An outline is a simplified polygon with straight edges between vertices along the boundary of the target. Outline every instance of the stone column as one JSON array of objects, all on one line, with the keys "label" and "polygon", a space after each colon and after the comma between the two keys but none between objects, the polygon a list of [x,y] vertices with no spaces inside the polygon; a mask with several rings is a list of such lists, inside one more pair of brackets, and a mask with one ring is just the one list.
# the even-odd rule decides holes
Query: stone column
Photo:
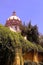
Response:
[{"label": "stone column", "polygon": [[20,49],[16,48],[15,51],[15,60],[13,64],[14,65],[23,65],[23,61],[22,54]]},{"label": "stone column", "polygon": [[39,63],[38,62],[38,53],[35,49],[34,51],[33,62]]}]

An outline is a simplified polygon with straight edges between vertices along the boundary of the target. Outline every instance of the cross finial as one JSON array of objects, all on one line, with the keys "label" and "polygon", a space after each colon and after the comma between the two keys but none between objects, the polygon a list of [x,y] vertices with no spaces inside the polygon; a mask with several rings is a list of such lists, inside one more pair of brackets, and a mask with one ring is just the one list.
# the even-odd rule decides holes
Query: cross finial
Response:
[{"label": "cross finial", "polygon": [[16,12],[14,10],[13,15],[16,15]]}]

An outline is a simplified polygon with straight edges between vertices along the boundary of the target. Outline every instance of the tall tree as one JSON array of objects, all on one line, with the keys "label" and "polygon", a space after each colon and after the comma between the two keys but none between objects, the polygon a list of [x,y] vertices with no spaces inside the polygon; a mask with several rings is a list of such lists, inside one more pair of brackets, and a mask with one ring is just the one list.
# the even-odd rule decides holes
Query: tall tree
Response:
[{"label": "tall tree", "polygon": [[34,25],[31,30],[32,32],[32,36],[33,42],[38,43],[39,43],[39,34],[37,25]]}]

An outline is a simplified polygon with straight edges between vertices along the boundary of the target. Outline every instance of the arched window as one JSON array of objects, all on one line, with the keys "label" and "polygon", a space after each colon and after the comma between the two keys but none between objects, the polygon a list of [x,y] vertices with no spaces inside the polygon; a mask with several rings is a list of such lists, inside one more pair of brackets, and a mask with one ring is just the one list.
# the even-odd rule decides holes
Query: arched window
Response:
[{"label": "arched window", "polygon": [[17,26],[13,26],[11,27],[15,30],[17,30]]}]

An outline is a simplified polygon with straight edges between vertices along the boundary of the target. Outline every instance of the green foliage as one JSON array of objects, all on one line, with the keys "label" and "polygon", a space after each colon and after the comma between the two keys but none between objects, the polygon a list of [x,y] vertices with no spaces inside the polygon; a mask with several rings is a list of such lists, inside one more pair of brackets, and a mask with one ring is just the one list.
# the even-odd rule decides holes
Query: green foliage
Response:
[{"label": "green foliage", "polygon": [[21,28],[21,33],[24,37],[26,35],[27,31],[27,27],[24,25],[22,25]]},{"label": "green foliage", "polygon": [[31,44],[33,43],[29,41],[24,39],[22,35],[20,34],[22,33],[17,33],[10,31],[10,29],[4,26],[0,25],[0,65],[9,65],[13,64],[13,63],[15,56],[15,52],[16,48],[24,50],[21,52],[25,52],[23,53],[27,52],[32,49],[35,50],[39,50],[39,49],[43,50],[43,48],[40,46],[35,44]]},{"label": "green foliage", "polygon": [[30,22],[28,25],[27,36],[28,40],[33,41],[31,42],[39,43],[39,34],[37,25],[32,26]]},{"label": "green foliage", "polygon": [[39,43],[39,34],[37,25],[33,25],[35,26],[31,25],[31,22],[29,22],[29,24],[27,26],[23,25],[22,28],[22,32],[20,33],[24,36],[27,36],[27,39],[32,42]]},{"label": "green foliage", "polygon": [[43,48],[43,35],[40,35],[39,39],[40,43],[40,44]]}]

